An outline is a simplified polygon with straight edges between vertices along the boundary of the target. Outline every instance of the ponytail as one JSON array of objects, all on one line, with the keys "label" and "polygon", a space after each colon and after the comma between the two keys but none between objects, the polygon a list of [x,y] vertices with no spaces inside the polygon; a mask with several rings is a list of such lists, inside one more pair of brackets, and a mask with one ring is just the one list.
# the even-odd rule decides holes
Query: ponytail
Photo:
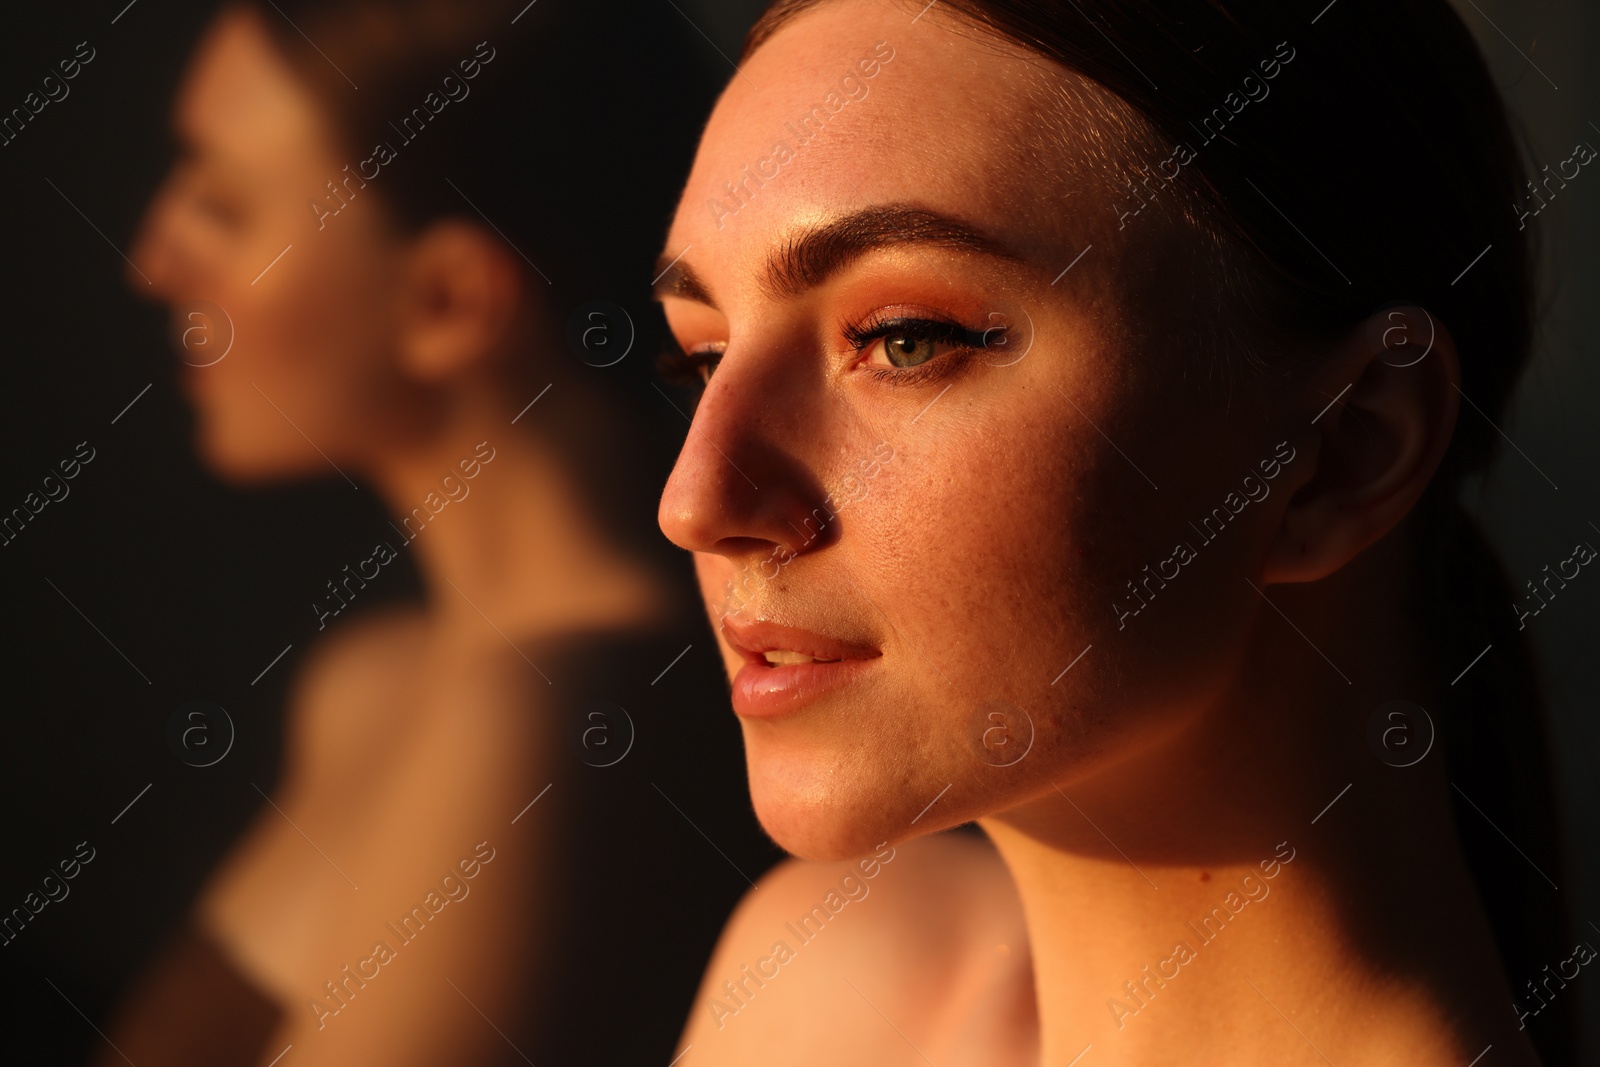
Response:
[{"label": "ponytail", "polygon": [[1564,885],[1560,825],[1542,688],[1527,631],[1518,626],[1513,582],[1477,522],[1461,506],[1452,480],[1440,479],[1417,508],[1412,549],[1422,600],[1416,625],[1440,688],[1436,719],[1447,770],[1458,842],[1481,897],[1516,1003],[1506,1009],[1519,1014],[1546,1065],[1577,1063],[1581,1017],[1579,996],[1534,997],[1529,988],[1543,968],[1569,955],[1570,933],[1556,886]]}]

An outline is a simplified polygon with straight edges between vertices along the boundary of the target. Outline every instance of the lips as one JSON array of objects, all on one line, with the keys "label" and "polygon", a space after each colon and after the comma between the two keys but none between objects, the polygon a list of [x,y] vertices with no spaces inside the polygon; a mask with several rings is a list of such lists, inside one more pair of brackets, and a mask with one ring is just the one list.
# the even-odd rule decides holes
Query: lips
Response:
[{"label": "lips", "polygon": [[727,616],[722,623],[722,633],[729,646],[746,661],[733,680],[733,702],[735,713],[748,718],[771,718],[780,716],[851,685],[881,657],[881,651],[868,645],[841,640],[817,633],[763,621],[743,622]]}]

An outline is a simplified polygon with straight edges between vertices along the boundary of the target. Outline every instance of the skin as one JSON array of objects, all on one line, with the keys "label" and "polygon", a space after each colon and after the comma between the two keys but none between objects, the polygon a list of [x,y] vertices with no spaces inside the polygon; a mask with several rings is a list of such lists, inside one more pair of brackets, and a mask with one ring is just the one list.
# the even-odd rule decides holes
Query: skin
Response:
[{"label": "skin", "polygon": [[[571,399],[574,418],[598,421],[568,377],[514,254],[493,232],[446,218],[413,235],[392,225],[377,181],[320,230],[306,202],[353,157],[318,100],[280,56],[254,11],[225,11],[200,44],[174,109],[183,156],[151,204],[133,256],[144,274],[129,280],[172,308],[176,332],[202,324],[224,337],[219,321],[189,318],[197,299],[225,308],[234,332],[232,350],[212,366],[183,368],[202,458],[221,478],[244,486],[342,474],[376,490],[400,523],[452,474],[471,491],[439,512],[408,547],[398,531],[389,544],[412,555],[427,587],[429,607],[334,623],[294,683],[282,783],[259,818],[215,872],[197,904],[196,920],[248,980],[283,1006],[283,1020],[261,1055],[265,1064],[291,1043],[297,1063],[476,1063],[506,1050],[483,1016],[509,1024],[542,987],[538,953],[559,803],[547,802],[509,827],[560,744],[545,708],[547,683],[523,656],[545,639],[573,630],[622,628],[659,618],[665,600],[656,575],[613,543],[553,440],[570,431],[511,421],[545,383]],[[496,856],[439,917],[450,935],[419,937],[336,1017],[320,1019],[307,1005],[346,965],[365,960],[393,922],[485,837]],[[140,1012],[175,975],[153,974],[111,1033],[136,1061],[162,1060],[162,1024]],[[493,456],[467,481],[458,468],[486,439]],[[188,361],[214,356],[191,334]]]},{"label": "skin", "polygon": [[[879,1062],[1066,1064],[1092,1044],[1094,1062],[1467,1063],[1489,1043],[1509,1062],[1534,1063],[1453,836],[1441,759],[1400,771],[1376,761],[1364,738],[1371,711],[1399,694],[1426,702],[1441,682],[1424,669],[1404,612],[1412,589],[1404,522],[1443,457],[1456,418],[1457,357],[1443,328],[1427,358],[1402,368],[1388,324],[1429,335],[1420,308],[1374,318],[1330,346],[1268,350],[1284,374],[1222,376],[1192,342],[1213,273],[1169,197],[1119,231],[1114,160],[1151,147],[1117,102],[1081,79],[933,11],[833,0],[796,17],[744,62],[712,115],[665,248],[680,261],[659,288],[684,351],[720,352],[659,510],[663,532],[694,555],[711,619],[770,620],[865,647],[875,658],[851,685],[776,718],[741,718],[754,809],[779,844],[806,860],[753,891],[725,934],[683,1039],[700,1062]],[[997,851],[951,858],[937,837],[905,844],[904,907],[888,892],[847,919],[854,930],[806,953],[811,976],[760,994],[731,1022],[709,1006],[722,985],[820,896],[839,861],[977,819]],[[1003,255],[932,241],[877,247],[803,289],[764,282],[775,253],[853,211],[889,205],[932,211],[980,230]],[[935,350],[939,377],[893,376],[882,340],[858,351],[842,328],[886,309],[1008,331],[1008,348]],[[732,213],[707,207],[881,40],[894,50],[860,98]],[[1212,543],[1190,527],[1276,454],[1293,456]],[[1112,606],[1180,541],[1198,554],[1131,619]],[[980,747],[991,701],[1015,706],[1004,726],[1032,746],[1006,767]],[[1124,989],[1187,939],[1197,956],[1144,1001]],[[1250,892],[1260,894],[1213,945],[1185,925]],[[1031,981],[992,960],[1025,917]],[[881,441],[894,451],[863,494],[837,490]],[[829,492],[850,497],[824,537],[806,538],[804,520]],[[727,584],[777,551],[789,562],[733,600]],[[848,941],[899,937],[933,955],[849,950]],[[951,880],[963,862],[1009,876],[986,886]],[[929,937],[976,912],[992,918],[971,937]],[[984,987],[1007,1011],[979,1010],[955,992]],[[1113,169],[1092,163],[1098,142],[1113,146]],[[730,675],[744,662],[722,637]]]}]

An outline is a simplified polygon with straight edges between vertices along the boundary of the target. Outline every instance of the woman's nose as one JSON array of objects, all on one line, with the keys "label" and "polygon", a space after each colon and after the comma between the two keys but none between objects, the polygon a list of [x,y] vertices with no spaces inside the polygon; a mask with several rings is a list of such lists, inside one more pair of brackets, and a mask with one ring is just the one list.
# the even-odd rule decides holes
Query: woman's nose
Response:
[{"label": "woman's nose", "polygon": [[[685,550],[736,557],[768,552],[779,545],[796,554],[820,544],[818,514],[826,514],[826,492],[809,460],[821,427],[806,413],[812,411],[796,383],[776,383],[781,372],[763,371],[752,359],[725,356],[705,390],[661,500],[657,522],[668,538]],[[784,397],[784,403],[773,403],[774,396]]]},{"label": "woman's nose", "polygon": [[193,270],[177,238],[172,200],[168,187],[165,183],[152,199],[139,223],[129,254],[130,266],[125,274],[127,282],[134,291],[153,299],[168,302],[185,298],[194,285]]}]

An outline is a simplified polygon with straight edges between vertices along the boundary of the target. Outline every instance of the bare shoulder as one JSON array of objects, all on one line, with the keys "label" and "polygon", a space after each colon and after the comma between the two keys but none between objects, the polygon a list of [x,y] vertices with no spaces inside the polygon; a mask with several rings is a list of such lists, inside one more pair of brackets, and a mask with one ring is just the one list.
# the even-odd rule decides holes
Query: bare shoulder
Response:
[{"label": "bare shoulder", "polygon": [[425,614],[419,607],[398,607],[365,615],[333,630],[312,649],[295,678],[288,703],[287,740],[287,766],[291,773],[313,775],[322,762],[342,763],[351,752],[383,735],[380,724],[386,720],[392,727],[404,708],[417,680],[429,630]]},{"label": "bare shoulder", "polygon": [[[296,784],[313,788],[330,777],[346,785],[364,768],[395,764],[403,750],[436,766],[448,763],[450,756],[516,764],[535,739],[528,732],[543,718],[532,713],[549,703],[549,681],[513,646],[491,635],[488,640],[438,633],[424,610],[409,607],[392,609],[355,620],[329,635],[312,651],[297,677],[288,704],[286,766]],[[433,751],[418,754],[418,745]]]},{"label": "bare shoulder", "polygon": [[[820,911],[843,920],[849,907],[874,899],[874,906],[857,908],[850,925],[860,928],[838,952],[842,956],[868,955],[889,947],[909,949],[917,945],[951,946],[964,937],[998,931],[1013,917],[1020,923],[1020,906],[1007,868],[988,839],[968,834],[940,833],[893,845],[882,845],[870,855],[854,861],[822,862],[791,859],[774,868],[758,887],[748,892],[728,924],[728,937],[761,931],[780,918],[792,926],[804,915],[813,921],[802,932],[823,921]],[[926,936],[933,923],[946,935],[936,940]]]},{"label": "bare shoulder", "polygon": [[[836,1059],[846,1062],[921,1063],[924,1053],[943,1065],[962,1063],[975,1026],[1004,1026],[1032,1003],[1031,967],[1027,961],[1025,924],[1008,870],[986,839],[962,834],[939,834],[876,850],[858,861],[830,863],[790,860],[778,866],[747,894],[726,926],[694,1004],[684,1040],[695,1045],[697,1058],[723,1064],[808,1064]],[[989,1064],[1008,1062],[979,1034]]]}]

